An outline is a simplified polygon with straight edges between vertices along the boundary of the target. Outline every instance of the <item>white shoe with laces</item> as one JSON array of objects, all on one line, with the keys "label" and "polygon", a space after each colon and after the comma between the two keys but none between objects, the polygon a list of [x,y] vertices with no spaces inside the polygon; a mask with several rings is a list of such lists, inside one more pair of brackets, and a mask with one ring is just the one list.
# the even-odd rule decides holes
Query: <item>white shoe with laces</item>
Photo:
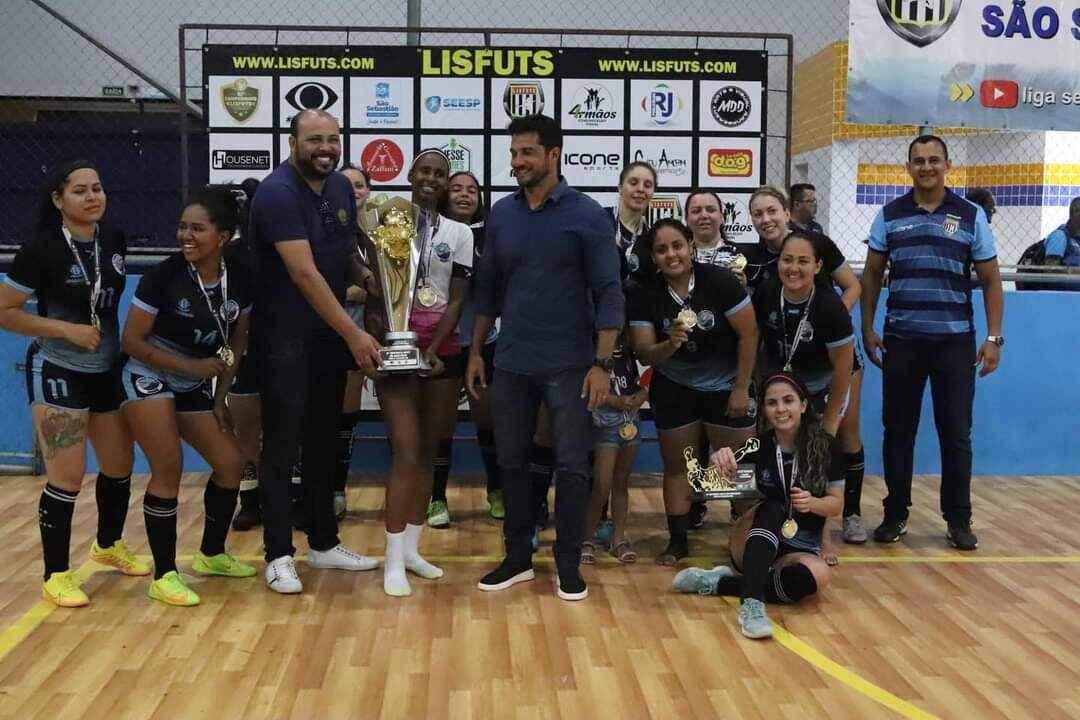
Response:
[{"label": "white shoe with laces", "polygon": [[339,544],[327,551],[309,550],[308,557],[309,566],[322,569],[336,569],[352,571],[363,571],[375,569],[378,565],[378,560],[357,553]]},{"label": "white shoe with laces", "polygon": [[271,590],[283,594],[296,594],[302,592],[303,587],[296,570],[293,556],[287,555],[276,558],[268,563],[265,572],[265,578],[268,586]]}]

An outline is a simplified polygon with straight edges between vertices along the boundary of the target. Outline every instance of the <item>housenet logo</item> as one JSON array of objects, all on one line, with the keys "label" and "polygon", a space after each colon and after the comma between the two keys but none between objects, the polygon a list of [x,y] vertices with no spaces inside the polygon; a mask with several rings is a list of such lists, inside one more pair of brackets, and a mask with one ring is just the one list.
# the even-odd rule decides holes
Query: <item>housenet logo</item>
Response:
[{"label": "housenet logo", "polygon": [[212,155],[212,169],[217,170],[269,170],[271,166],[271,152],[266,150],[251,150],[240,149],[236,150],[213,150]]}]

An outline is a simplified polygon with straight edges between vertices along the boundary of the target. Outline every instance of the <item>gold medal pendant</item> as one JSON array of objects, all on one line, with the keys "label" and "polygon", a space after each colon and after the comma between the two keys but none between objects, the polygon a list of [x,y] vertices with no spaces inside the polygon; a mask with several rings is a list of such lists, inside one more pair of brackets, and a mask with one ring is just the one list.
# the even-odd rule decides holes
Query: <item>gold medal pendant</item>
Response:
[{"label": "gold medal pendant", "polygon": [[678,312],[676,319],[689,330],[694,329],[698,323],[698,317],[695,311],[690,308],[684,308]]},{"label": "gold medal pendant", "polygon": [[638,434],[638,430],[636,426],[633,422],[626,422],[620,426],[619,433],[620,437],[625,441],[630,441],[636,438]]},{"label": "gold medal pendant", "polygon": [[744,271],[748,263],[746,256],[741,254],[736,254],[733,258],[730,264],[730,269],[740,272]]},{"label": "gold medal pendant", "polygon": [[428,308],[434,307],[438,300],[438,292],[430,285],[425,284],[417,288],[416,297],[421,306]]},{"label": "gold medal pendant", "polygon": [[100,332],[102,328],[102,324],[100,318],[95,312],[90,315],[90,322],[93,327]]},{"label": "gold medal pendant", "polygon": [[231,368],[235,362],[235,354],[231,347],[227,345],[220,347],[216,355],[224,362],[226,366]]},{"label": "gold medal pendant", "polygon": [[790,518],[781,525],[781,533],[784,538],[790,540],[796,536],[798,529],[798,524],[794,519]]}]

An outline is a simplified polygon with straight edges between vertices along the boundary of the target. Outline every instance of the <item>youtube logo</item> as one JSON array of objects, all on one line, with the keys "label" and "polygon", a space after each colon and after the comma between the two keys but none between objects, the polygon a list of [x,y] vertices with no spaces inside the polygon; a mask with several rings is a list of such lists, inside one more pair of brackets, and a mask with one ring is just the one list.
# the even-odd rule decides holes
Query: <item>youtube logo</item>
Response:
[{"label": "youtube logo", "polygon": [[983,80],[980,86],[980,102],[984,107],[1004,109],[1015,108],[1019,102],[1019,87],[1016,82],[1009,80]]}]

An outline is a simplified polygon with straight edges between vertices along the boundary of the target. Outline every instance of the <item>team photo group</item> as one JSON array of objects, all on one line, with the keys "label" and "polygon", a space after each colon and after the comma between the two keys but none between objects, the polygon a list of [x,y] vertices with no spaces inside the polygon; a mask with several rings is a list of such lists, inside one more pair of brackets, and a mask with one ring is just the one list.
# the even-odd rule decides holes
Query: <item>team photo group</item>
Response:
[{"label": "team photo group", "polygon": [[[656,533],[630,516],[630,478],[643,437],[643,406],[651,412],[663,464],[662,495],[668,538],[654,562],[673,568],[672,591],[740,598],[739,630],[752,639],[772,636],[766,605],[798,602],[823,590],[837,561],[836,537],[846,543],[898,542],[908,530],[915,439],[928,380],[941,452],[940,510],[949,546],[975,551],[971,501],[972,417],[976,378],[995,371],[1003,349],[1003,292],[987,213],[947,188],[947,142],[930,134],[913,139],[904,158],[912,190],[881,208],[869,229],[861,279],[817,222],[814,186],[758,187],[745,207],[758,242],[734,242],[725,231],[725,207],[713,189],[692,189],[674,217],[655,218],[649,204],[659,187],[657,168],[643,159],[622,166],[612,208],[569,185],[562,173],[564,137],[558,121],[540,113],[513,118],[508,127],[510,167],[518,189],[485,208],[483,183],[470,171],[455,171],[444,149],[423,149],[407,166],[408,198],[373,191],[367,169],[344,163],[339,121],[325,110],[307,109],[290,118],[287,159],[246,193],[211,185],[189,194],[175,226],[179,250],[143,274],[124,318],[118,312],[126,278],[124,229],[108,222],[106,177],[86,158],[51,169],[37,218],[0,289],[0,328],[28,337],[26,387],[46,477],[39,504],[45,598],[64,608],[91,603],[70,566],[73,510],[86,473],[88,441],[97,459],[97,527],[89,558],[131,576],[148,576],[148,597],[178,607],[201,602],[177,566],[177,522],[184,442],[208,463],[202,538],[189,567],[197,575],[247,579],[262,572],[269,591],[302,593],[293,530],[306,532],[308,569],[381,570],[386,595],[409,596],[412,575],[433,582],[449,574],[420,554],[423,530],[452,524],[447,492],[459,399],[465,390],[487,481],[487,513],[501,523],[506,556],[477,581],[479,591],[498,592],[532,580],[540,529],[555,524],[553,590],[567,602],[587,598],[589,571],[603,553],[626,565],[639,560],[632,533]],[[376,394],[392,458],[385,489],[383,557],[368,557],[342,544],[337,523],[346,513],[346,484],[365,385]],[[885,499],[879,522],[864,521],[860,397],[867,372],[882,372]],[[713,568],[676,567],[690,555],[688,534],[703,526],[706,509],[729,523],[731,556]],[[152,563],[138,557],[124,540],[136,446],[151,470],[141,501]],[[229,533],[262,525],[265,567],[257,567],[229,553]],[[748,491],[729,502],[706,502],[687,481],[690,474],[727,488],[735,478],[752,478]],[[971,294],[983,290],[986,335],[976,327]],[[877,305],[887,287],[883,322]]]}]

